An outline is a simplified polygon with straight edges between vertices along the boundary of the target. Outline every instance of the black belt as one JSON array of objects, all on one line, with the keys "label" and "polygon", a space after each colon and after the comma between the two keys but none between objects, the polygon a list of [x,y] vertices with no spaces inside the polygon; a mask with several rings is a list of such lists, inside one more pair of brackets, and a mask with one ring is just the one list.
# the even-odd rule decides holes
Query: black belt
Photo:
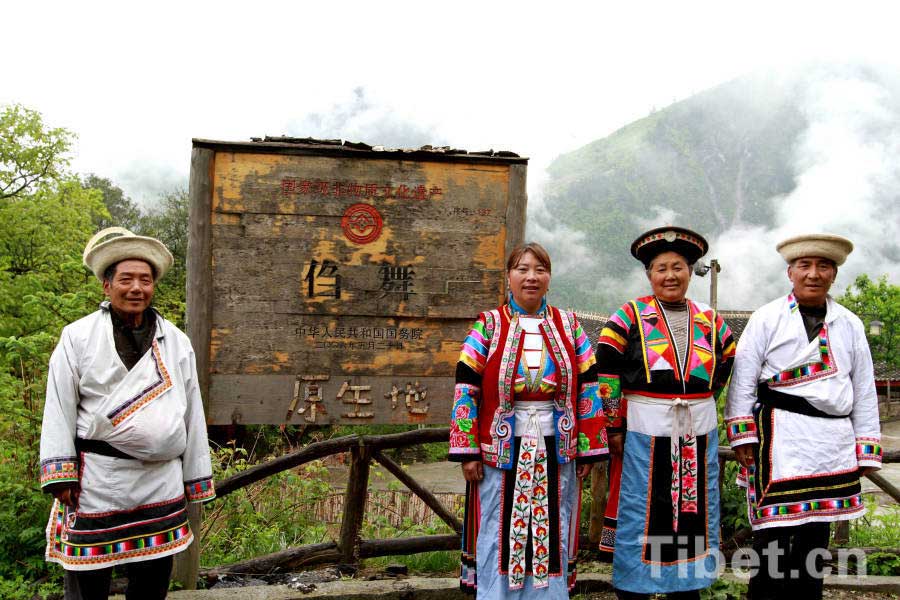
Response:
[{"label": "black belt", "polygon": [[85,439],[76,437],[75,442],[76,451],[98,454],[111,457],[128,459],[133,460],[139,460],[134,457],[127,454],[117,449],[108,443],[103,441],[89,439]]},{"label": "black belt", "polygon": [[804,415],[832,419],[846,418],[850,415],[835,415],[824,412],[814,407],[805,399],[799,396],[790,395],[771,389],[766,382],[758,383],[757,392],[757,398],[760,404],[771,408],[775,408]]}]

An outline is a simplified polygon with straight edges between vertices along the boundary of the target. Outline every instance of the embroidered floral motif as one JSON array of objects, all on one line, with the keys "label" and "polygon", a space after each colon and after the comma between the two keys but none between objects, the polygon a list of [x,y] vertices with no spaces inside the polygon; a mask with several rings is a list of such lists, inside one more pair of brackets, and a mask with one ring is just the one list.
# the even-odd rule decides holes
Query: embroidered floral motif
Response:
[{"label": "embroidered floral motif", "polygon": [[480,398],[480,391],[478,387],[466,384],[456,384],[454,406],[451,420],[450,435],[450,453],[470,454],[479,452],[479,446],[477,438],[477,405]]},{"label": "embroidered floral motif", "polygon": [[538,437],[526,436],[522,438],[517,465],[512,507],[510,518],[509,561],[508,565],[509,589],[513,590],[523,588],[526,574],[526,549],[530,529],[532,540],[532,566],[533,584],[535,588],[547,587],[549,583],[549,517],[547,463],[547,455],[546,450],[538,448]]},{"label": "embroidered floral motif", "polygon": [[671,482],[672,515],[673,519],[673,531],[678,532],[679,513],[698,513],[698,507],[697,477],[698,469],[696,435],[687,435],[677,440],[673,439],[670,445],[670,456],[672,469]]}]

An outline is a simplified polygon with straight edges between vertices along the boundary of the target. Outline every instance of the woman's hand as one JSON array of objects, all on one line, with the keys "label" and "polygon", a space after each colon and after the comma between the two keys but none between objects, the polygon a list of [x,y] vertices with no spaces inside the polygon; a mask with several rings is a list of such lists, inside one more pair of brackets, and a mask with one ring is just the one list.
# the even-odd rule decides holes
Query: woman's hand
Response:
[{"label": "woman's hand", "polygon": [[588,463],[584,464],[577,465],[576,471],[577,477],[582,480],[586,478],[590,473],[593,467],[593,463]]},{"label": "woman's hand", "polygon": [[476,483],[483,479],[483,466],[481,460],[474,460],[472,461],[465,462],[461,465],[464,477],[466,481]]},{"label": "woman's hand", "polygon": [[624,434],[621,433],[608,434],[608,445],[611,456],[622,457],[624,448]]}]

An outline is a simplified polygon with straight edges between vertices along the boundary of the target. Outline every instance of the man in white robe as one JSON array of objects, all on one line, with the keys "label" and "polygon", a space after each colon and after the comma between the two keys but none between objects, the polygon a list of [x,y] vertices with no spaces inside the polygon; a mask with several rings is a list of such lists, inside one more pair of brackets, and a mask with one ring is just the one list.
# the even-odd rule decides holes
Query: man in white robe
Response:
[{"label": "man in white robe", "polygon": [[113,565],[121,565],[129,580],[126,598],[166,598],[174,554],[187,548],[193,539],[187,517],[186,502],[208,501],[215,496],[204,415],[193,351],[187,336],[150,307],[156,283],[172,265],[172,256],[162,243],[117,227],[100,231],[85,247],[84,262],[102,282],[107,299],[99,310],[65,327],[50,362],[40,448],[42,488],[55,497],[47,529],[46,560],[61,564],[66,571],[66,599],[107,598]]},{"label": "man in white robe", "polygon": [[881,465],[880,427],[871,355],[860,319],[828,295],[838,269],[852,249],[852,242],[838,236],[817,234],[789,238],[776,247],[788,264],[787,273],[794,290],[755,311],[739,340],[725,413],[728,437],[742,467],[740,483],[747,488],[749,518],[754,532],[754,548],[762,563],[750,582],[750,599],[787,598],[813,599],[822,597],[822,564],[829,541],[829,522],[864,516],[865,509],[860,496],[860,477]]}]

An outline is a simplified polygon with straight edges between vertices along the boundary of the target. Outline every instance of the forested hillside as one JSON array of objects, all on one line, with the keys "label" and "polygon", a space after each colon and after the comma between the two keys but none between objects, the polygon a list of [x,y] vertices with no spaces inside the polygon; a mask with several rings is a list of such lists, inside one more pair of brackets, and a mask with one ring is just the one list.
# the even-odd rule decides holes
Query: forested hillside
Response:
[{"label": "forested hillside", "polygon": [[[711,237],[737,224],[771,226],[774,218],[771,197],[788,194],[794,189],[793,152],[796,140],[807,124],[797,102],[798,84],[750,77],[729,82],[653,113],[605,137],[560,157],[548,168],[550,179],[544,191],[544,209],[528,215],[539,225],[552,230],[557,223],[583,236],[559,234],[547,241],[553,255],[576,251],[584,258],[574,267],[554,276],[554,302],[595,310],[610,310],[622,293],[610,288],[610,281],[624,276],[635,267],[628,250],[630,243],[646,226],[674,221]],[[574,250],[570,243],[579,238],[582,246]]]}]

